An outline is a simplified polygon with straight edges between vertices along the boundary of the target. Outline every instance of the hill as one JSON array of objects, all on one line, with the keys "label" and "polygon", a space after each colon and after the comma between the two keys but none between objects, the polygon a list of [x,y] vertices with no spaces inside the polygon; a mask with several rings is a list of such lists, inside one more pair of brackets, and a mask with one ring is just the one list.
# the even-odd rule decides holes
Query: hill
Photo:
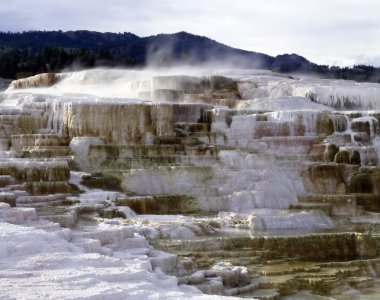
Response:
[{"label": "hill", "polygon": [[342,68],[316,65],[298,54],[284,54],[275,57],[260,53],[233,48],[203,36],[194,35],[186,32],[180,32],[172,34],[161,34],[153,36],[143,37],[127,32],[122,33],[100,32],[81,30],[77,31],[31,31],[18,33],[0,32],[0,77],[9,78],[19,78],[43,72],[60,71],[67,68],[76,69],[89,68],[102,66],[111,67],[143,67],[148,65],[161,66],[170,66],[180,64],[194,65],[207,64],[216,64],[223,67],[246,68],[257,68],[289,73],[319,74],[323,77],[349,79],[380,82],[380,70],[369,66],[358,66],[354,68]]}]

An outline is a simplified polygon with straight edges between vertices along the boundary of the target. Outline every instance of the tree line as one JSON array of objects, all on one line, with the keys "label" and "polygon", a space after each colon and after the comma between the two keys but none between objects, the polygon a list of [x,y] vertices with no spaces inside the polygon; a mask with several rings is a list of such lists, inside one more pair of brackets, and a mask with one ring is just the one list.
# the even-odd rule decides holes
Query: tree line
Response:
[{"label": "tree line", "polygon": [[[129,67],[144,66],[144,59],[136,56],[130,56],[123,54],[118,54],[107,48],[103,48],[95,50],[84,48],[66,48],[54,46],[46,46],[38,50],[31,48],[7,48],[3,46],[0,49],[0,77],[10,79],[18,79],[34,75],[39,73],[69,71],[99,67]],[[364,65],[356,65],[352,68],[312,64],[302,64],[284,60],[274,70],[284,73],[304,73],[330,79],[337,79],[352,80],[360,82],[373,82],[380,83],[380,68]]]},{"label": "tree line", "polygon": [[75,70],[91,68],[103,66],[103,67],[130,66],[136,66],[136,61],[127,57],[115,57],[108,49],[92,50],[83,48],[79,49],[72,49],[50,46],[45,46],[41,50],[36,51],[30,48],[26,49],[0,49],[0,77],[10,79],[18,79],[34,75],[39,73],[52,72],[59,72],[65,70]]}]

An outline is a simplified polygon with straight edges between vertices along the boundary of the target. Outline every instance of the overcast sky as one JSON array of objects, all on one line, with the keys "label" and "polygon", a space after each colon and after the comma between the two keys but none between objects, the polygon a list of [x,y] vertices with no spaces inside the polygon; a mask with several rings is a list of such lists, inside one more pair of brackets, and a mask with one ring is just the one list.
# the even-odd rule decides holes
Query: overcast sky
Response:
[{"label": "overcast sky", "polygon": [[347,65],[362,63],[380,66],[380,0],[0,0],[0,29],[4,31],[41,30],[75,30],[82,29],[106,32],[130,32],[143,36],[183,31],[206,36],[233,47],[274,55],[286,53],[297,53],[317,63]]}]

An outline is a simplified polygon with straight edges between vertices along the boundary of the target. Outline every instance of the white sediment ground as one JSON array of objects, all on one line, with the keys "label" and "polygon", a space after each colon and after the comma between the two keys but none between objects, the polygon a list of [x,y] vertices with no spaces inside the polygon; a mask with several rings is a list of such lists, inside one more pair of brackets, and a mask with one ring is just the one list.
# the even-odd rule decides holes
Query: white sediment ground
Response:
[{"label": "white sediment ground", "polygon": [[[145,238],[135,233],[133,228],[112,224],[103,224],[91,227],[91,232],[63,229],[57,224],[46,221],[38,220],[35,210],[31,208],[12,208],[7,204],[0,204],[0,299],[229,299],[228,297],[204,295],[196,288],[184,285],[178,286],[177,277],[165,275],[158,267],[154,272],[151,261],[147,254],[152,251]],[[155,264],[165,267],[173,262],[173,257],[160,254],[155,259]]]}]

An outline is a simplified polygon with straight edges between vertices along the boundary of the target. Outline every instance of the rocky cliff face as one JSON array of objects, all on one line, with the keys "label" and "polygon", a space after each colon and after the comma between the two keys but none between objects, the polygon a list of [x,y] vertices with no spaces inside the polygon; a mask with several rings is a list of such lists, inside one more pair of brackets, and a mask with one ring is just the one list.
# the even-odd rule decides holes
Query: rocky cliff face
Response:
[{"label": "rocky cliff face", "polygon": [[[364,295],[369,292],[379,295],[377,284],[379,268],[378,240],[379,186],[379,153],[380,115],[378,111],[380,86],[373,84],[294,78],[264,71],[230,70],[198,75],[154,74],[150,72],[97,70],[72,74],[47,74],[13,82],[7,92],[1,95],[0,114],[1,143],[0,182],[1,188],[0,201],[9,204],[1,206],[0,215],[2,222],[21,223],[36,227],[41,222],[58,223],[67,229],[67,243],[73,243],[84,251],[112,255],[128,250],[131,256],[120,256],[125,265],[137,253],[153,269],[177,276],[179,284],[191,284],[208,294],[277,299],[281,297],[313,297],[309,294],[344,297],[349,294]],[[21,209],[30,209],[35,223],[11,220],[9,210],[17,217]],[[128,296],[128,290],[123,290],[121,295]]]}]

